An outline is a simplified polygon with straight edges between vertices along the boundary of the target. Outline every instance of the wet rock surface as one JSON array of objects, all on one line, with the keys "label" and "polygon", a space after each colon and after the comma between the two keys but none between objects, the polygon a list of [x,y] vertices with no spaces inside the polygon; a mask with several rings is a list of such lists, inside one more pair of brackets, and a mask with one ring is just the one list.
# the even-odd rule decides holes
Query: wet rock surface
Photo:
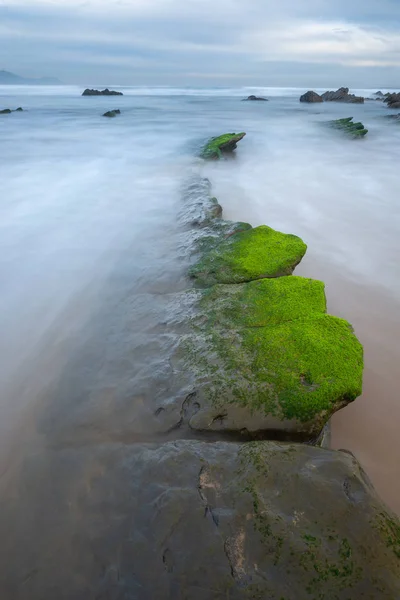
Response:
[{"label": "wet rock surface", "polygon": [[23,109],[20,107],[14,110],[6,108],[8,109],[6,109],[0,110],[0,114],[11,114],[13,112],[23,112]]},{"label": "wet rock surface", "polygon": [[397,109],[400,108],[400,93],[388,93],[390,94],[386,94],[383,100],[386,103],[389,108],[393,108]]},{"label": "wet rock surface", "polygon": [[102,115],[105,117],[111,118],[116,117],[116,116],[121,114],[121,111],[118,109],[114,109],[116,110],[108,111]]},{"label": "wet rock surface", "polygon": [[353,456],[348,453],[328,451],[303,445],[262,442],[243,444],[215,442],[178,441],[164,444],[105,445],[58,449],[34,454],[23,461],[24,485],[8,487],[3,499],[0,520],[2,564],[8,566],[0,572],[0,589],[7,600],[120,599],[133,600],[174,599],[207,600],[211,599],[330,600],[390,600],[400,596],[399,531],[395,518],[385,510]]},{"label": "wet rock surface", "polygon": [[263,97],[258,97],[254,95],[251,95],[246,98],[245,98],[241,101],[268,101],[268,99]]},{"label": "wet rock surface", "polygon": [[363,138],[368,132],[368,131],[361,122],[353,122],[353,117],[349,117],[330,121],[326,124],[332,128],[341,131],[350,137],[355,138]]},{"label": "wet rock surface", "polygon": [[201,151],[200,156],[205,159],[218,159],[222,158],[224,154],[230,154],[237,148],[237,143],[245,137],[246,133],[242,132],[243,133],[227,133],[210,139],[205,145]]}]

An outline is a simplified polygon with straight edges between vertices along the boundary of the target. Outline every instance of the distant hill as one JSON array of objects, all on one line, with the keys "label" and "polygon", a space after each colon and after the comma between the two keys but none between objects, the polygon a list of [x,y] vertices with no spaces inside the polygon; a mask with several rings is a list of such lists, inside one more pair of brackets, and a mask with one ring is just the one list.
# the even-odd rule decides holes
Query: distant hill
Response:
[{"label": "distant hill", "polygon": [[58,85],[62,83],[56,78],[36,78],[38,79],[30,78],[25,78],[12,73],[5,70],[0,70],[0,85]]}]

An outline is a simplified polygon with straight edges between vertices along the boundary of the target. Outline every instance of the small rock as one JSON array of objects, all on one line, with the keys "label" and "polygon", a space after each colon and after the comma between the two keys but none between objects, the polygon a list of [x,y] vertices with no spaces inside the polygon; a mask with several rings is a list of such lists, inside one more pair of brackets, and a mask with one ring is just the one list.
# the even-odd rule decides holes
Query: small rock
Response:
[{"label": "small rock", "polygon": [[0,110],[0,114],[11,114],[12,111],[9,109],[2,109],[4,110]]},{"label": "small rock", "polygon": [[242,100],[245,101],[267,101],[269,100],[263,97],[258,97],[254,95],[251,95],[245,99]]},{"label": "small rock", "polygon": [[311,103],[316,103],[323,102],[323,100],[321,96],[320,95],[313,91],[308,91],[300,97],[300,102]]},{"label": "small rock", "polygon": [[118,109],[114,109],[116,110],[108,111],[102,115],[105,117],[113,118],[114,117],[117,115],[121,114],[121,111]]}]

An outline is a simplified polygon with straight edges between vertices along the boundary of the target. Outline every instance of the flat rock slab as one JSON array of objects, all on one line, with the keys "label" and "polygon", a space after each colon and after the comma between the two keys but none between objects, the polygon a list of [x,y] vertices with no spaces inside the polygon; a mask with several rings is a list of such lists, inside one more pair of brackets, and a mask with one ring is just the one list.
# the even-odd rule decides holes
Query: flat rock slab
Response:
[{"label": "flat rock slab", "polygon": [[229,154],[233,152],[237,147],[237,143],[245,137],[246,133],[242,132],[243,133],[229,133],[221,135],[217,137],[212,138],[206,143],[201,152],[200,156],[205,159],[217,159],[221,158],[225,154]]},{"label": "flat rock slab", "polygon": [[191,270],[189,274],[199,285],[208,286],[218,283],[240,283],[257,279],[291,274],[306,252],[307,246],[300,238],[294,235],[282,233],[264,225],[245,231],[239,232],[224,238],[220,242],[215,248],[205,254]]},{"label": "flat rock slab", "polygon": [[249,600],[394,600],[400,597],[400,525],[378,499],[353,455],[300,445],[263,442],[246,444],[179,441],[160,445],[111,445],[71,448],[34,454],[22,464],[23,482],[8,480],[0,517],[1,553],[0,596],[8,600],[106,600]]}]

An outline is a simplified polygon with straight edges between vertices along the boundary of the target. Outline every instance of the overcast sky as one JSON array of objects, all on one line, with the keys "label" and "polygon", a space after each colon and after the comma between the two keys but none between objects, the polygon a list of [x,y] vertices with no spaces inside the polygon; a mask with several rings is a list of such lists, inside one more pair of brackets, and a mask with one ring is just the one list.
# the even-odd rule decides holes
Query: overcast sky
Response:
[{"label": "overcast sky", "polygon": [[347,85],[351,87],[400,87],[400,0],[0,0],[0,67],[28,77],[56,76],[66,83],[93,84],[208,86],[286,86],[317,87]]}]

